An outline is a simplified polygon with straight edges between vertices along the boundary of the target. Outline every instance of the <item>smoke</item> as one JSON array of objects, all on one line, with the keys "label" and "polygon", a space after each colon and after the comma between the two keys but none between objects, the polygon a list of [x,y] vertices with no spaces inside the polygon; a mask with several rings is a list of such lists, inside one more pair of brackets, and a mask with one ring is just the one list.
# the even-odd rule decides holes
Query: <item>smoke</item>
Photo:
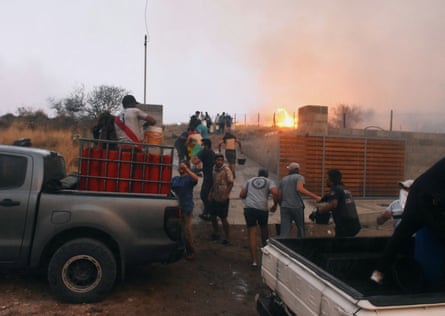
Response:
[{"label": "smoke", "polygon": [[261,35],[250,51],[249,64],[258,74],[257,89],[264,108],[284,107],[290,112],[303,105],[325,105],[332,107],[341,104],[359,104],[368,115],[363,125],[389,125],[385,119],[392,108],[397,115],[398,125],[406,129],[437,130],[437,111],[443,114],[445,73],[445,43],[440,40],[445,3],[440,1],[399,1],[314,1],[279,1],[281,5],[263,9],[266,22]]}]

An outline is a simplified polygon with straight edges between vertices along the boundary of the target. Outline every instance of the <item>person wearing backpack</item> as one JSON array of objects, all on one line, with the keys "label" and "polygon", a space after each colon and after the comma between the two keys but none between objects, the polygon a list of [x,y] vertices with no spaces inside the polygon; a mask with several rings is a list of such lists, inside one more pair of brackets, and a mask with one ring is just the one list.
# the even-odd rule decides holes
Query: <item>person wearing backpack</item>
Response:
[{"label": "person wearing backpack", "polygon": [[335,224],[335,237],[352,237],[358,234],[361,228],[356,208],[355,203],[350,192],[347,190],[342,182],[342,173],[337,169],[329,169],[328,174],[327,185],[330,187],[329,191],[321,200],[324,204],[317,209],[317,212],[323,214],[328,212],[332,212],[332,216]]}]

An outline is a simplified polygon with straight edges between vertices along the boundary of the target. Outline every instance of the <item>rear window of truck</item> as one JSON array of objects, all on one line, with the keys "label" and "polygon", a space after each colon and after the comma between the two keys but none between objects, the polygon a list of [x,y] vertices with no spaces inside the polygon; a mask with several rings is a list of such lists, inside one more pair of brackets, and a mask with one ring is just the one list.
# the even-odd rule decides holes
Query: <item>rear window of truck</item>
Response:
[{"label": "rear window of truck", "polygon": [[27,161],[26,157],[17,156],[0,154],[0,189],[9,189],[18,187],[22,186],[25,180],[27,169]]}]

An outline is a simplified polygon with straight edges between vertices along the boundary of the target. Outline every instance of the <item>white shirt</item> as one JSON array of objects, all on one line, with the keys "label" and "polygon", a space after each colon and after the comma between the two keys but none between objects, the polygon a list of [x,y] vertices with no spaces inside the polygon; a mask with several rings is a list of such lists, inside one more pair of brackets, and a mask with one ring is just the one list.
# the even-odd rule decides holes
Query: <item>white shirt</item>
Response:
[{"label": "white shirt", "polygon": [[[127,108],[118,116],[126,126],[131,129],[141,142],[143,141],[144,137],[143,128],[143,124],[148,114],[138,108]],[[115,124],[116,133],[119,140],[124,141],[132,141],[123,130],[122,130]]]}]

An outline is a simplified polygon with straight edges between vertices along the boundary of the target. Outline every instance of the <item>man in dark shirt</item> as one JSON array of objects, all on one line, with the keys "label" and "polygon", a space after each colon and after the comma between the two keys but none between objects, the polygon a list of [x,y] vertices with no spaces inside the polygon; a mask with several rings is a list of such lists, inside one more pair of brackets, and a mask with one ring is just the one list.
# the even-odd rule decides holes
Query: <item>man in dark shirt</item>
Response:
[{"label": "man in dark shirt", "polygon": [[441,242],[445,242],[445,158],[442,158],[416,179],[410,188],[402,218],[385,248],[384,253],[370,279],[377,283],[382,283],[384,274],[388,272],[395,261],[397,255],[413,234],[421,228],[426,227],[433,237],[437,239]]},{"label": "man in dark shirt", "polygon": [[203,211],[199,216],[201,219],[209,221],[210,220],[209,207],[208,195],[213,182],[213,176],[212,178],[214,163],[215,165],[215,154],[212,148],[212,143],[210,139],[203,139],[202,141],[203,149],[199,152],[197,156],[193,157],[194,161],[192,162],[195,164],[199,164],[199,162],[202,162],[203,181],[201,186],[200,197],[203,203]]},{"label": "man in dark shirt", "polygon": [[337,169],[332,169],[328,171],[328,177],[327,184],[331,190],[322,198],[321,202],[327,202],[317,210],[321,213],[333,212],[332,213],[335,225],[335,237],[353,237],[360,231],[361,227],[355,205],[355,203],[350,192],[346,190],[342,181],[342,173]]},{"label": "man in dark shirt", "polygon": [[186,130],[187,131],[183,131],[179,137],[175,140],[174,147],[176,148],[178,156],[178,160],[180,161],[187,160],[191,159],[188,156],[187,147],[186,142],[188,134],[188,131]]}]

